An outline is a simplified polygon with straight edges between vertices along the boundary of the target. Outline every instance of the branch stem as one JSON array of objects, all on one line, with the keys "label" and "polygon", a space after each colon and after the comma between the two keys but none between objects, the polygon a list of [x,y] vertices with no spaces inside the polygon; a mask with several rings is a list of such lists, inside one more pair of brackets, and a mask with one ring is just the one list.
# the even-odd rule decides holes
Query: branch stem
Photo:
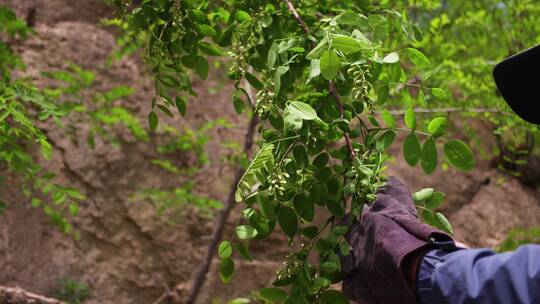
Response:
[{"label": "branch stem", "polygon": [[[459,107],[449,107],[447,108],[432,108],[434,109],[414,108],[413,111],[419,114],[425,114],[448,113],[461,112],[464,113],[499,113],[504,114],[508,113],[497,109],[479,108],[470,108],[470,109]],[[393,115],[405,115],[406,111],[404,110],[392,110],[388,112]]]},{"label": "branch stem", "polygon": [[296,10],[294,6],[290,0],[284,0],[284,1],[286,4],[288,9],[296,20],[300,27],[301,27],[305,34],[307,34],[310,32],[308,27]]}]

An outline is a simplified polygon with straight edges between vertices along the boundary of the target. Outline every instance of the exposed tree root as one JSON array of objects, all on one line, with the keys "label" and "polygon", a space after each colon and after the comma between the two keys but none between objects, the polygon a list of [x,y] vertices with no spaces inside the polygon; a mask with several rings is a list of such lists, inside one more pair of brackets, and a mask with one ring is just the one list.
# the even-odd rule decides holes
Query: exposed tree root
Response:
[{"label": "exposed tree root", "polygon": [[50,298],[29,292],[22,289],[18,287],[12,287],[0,286],[0,303],[5,304],[63,304],[65,303],[56,299]]}]

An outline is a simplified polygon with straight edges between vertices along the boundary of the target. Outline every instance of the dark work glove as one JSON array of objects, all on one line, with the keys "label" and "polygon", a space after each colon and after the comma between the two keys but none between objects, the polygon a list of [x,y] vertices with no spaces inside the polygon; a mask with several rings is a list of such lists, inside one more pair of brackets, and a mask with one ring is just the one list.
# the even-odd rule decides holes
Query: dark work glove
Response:
[{"label": "dark work glove", "polygon": [[407,283],[404,274],[404,261],[416,253],[427,250],[431,247],[436,248],[444,247],[450,250],[456,248],[451,237],[433,227],[420,222],[410,192],[404,183],[395,178],[390,178],[385,186],[379,190],[376,201],[370,207],[366,206],[363,211],[360,221],[353,223],[345,236],[353,250],[346,256],[341,256],[342,270],[345,276],[343,283],[343,292],[350,299],[362,304],[380,303],[389,304],[398,303],[402,304],[417,303],[415,293]]}]

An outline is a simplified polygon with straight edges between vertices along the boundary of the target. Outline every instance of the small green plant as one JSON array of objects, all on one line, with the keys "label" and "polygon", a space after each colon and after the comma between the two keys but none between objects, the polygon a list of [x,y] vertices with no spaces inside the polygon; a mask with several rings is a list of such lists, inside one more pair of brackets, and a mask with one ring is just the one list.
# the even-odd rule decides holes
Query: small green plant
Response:
[{"label": "small green plant", "polygon": [[[211,138],[209,134],[209,131],[217,127],[230,128],[231,124],[225,119],[220,118],[206,122],[200,127],[195,129],[188,127],[184,127],[181,131],[176,128],[166,125],[156,131],[159,134],[163,134],[167,138],[164,143],[157,145],[157,150],[160,154],[165,155],[171,154],[177,152],[190,152],[197,156],[197,166],[202,166],[209,163],[209,157],[205,150],[205,146]],[[158,165],[159,161],[155,164]]]},{"label": "small green plant", "polygon": [[172,210],[180,215],[185,211],[185,206],[187,205],[194,206],[201,215],[209,217],[212,216],[214,211],[223,207],[222,203],[220,201],[203,196],[194,194],[194,183],[189,182],[179,187],[168,190],[163,190],[148,188],[140,190],[133,194],[130,200],[135,201],[149,200],[153,205],[159,215],[161,215],[168,210]]},{"label": "small green plant", "polygon": [[91,147],[95,147],[95,137],[98,136],[108,143],[120,145],[114,127],[124,125],[135,139],[147,142],[149,138],[147,130],[142,127],[138,118],[126,108],[114,103],[133,94],[133,88],[126,86],[118,86],[104,92],[96,92],[91,89],[96,75],[92,72],[71,63],[66,69],[62,70],[44,72],[43,76],[57,81],[56,85],[45,89],[46,93],[52,98],[59,100],[60,105],[66,112],[70,113],[69,117],[56,123],[64,126],[68,135],[75,141],[81,136],[77,132],[80,122],[88,123],[90,128],[86,141]]},{"label": "small green plant", "polygon": [[517,249],[519,246],[527,244],[540,244],[540,228],[513,228],[508,234],[505,240],[497,247],[497,251],[502,252],[511,251]]},{"label": "small green plant", "polygon": [[81,304],[91,296],[91,292],[89,286],[83,282],[79,282],[71,278],[67,277],[64,277],[57,280],[57,285],[56,298],[57,298],[70,304]]},{"label": "small green plant", "polygon": [[[22,20],[18,19],[12,11],[4,6],[0,6],[0,130],[0,163],[5,164],[9,171],[17,173],[24,182],[22,189],[24,195],[32,200],[32,206],[41,208],[60,229],[66,233],[77,235],[68,219],[78,214],[78,202],[85,198],[78,190],[55,182],[55,174],[44,170],[35,160],[36,149],[46,161],[52,157],[52,147],[45,133],[39,128],[39,122],[49,119],[58,120],[68,113],[43,91],[39,90],[26,80],[22,79],[12,80],[11,75],[12,70],[23,67],[22,61],[10,50],[6,39],[25,38],[31,31]],[[6,208],[6,203],[1,203],[1,209]]]}]

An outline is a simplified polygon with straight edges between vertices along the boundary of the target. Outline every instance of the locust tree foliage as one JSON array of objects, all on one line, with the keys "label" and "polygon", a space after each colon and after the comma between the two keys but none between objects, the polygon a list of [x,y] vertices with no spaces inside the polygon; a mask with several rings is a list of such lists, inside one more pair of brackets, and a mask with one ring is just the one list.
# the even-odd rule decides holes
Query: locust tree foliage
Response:
[{"label": "locust tree foliage", "polygon": [[[412,22],[407,10],[384,0],[379,4],[369,1],[244,1],[146,0],[139,3],[128,1],[114,1],[133,41],[145,48],[145,58],[154,76],[155,96],[148,119],[151,130],[158,128],[160,115],[185,115],[190,109],[186,104],[190,95],[195,95],[191,85],[193,78],[207,79],[213,58],[228,58],[230,65],[227,77],[234,82],[235,91],[231,101],[238,114],[256,115],[260,118],[258,147],[238,184],[235,199],[244,207],[233,236],[219,245],[220,276],[227,283],[234,275],[234,257],[251,261],[250,243],[267,237],[276,230],[285,235],[293,246],[271,287],[261,289],[258,294],[269,302],[302,303],[347,303],[347,299],[329,286],[341,281],[339,254],[348,255],[351,249],[343,237],[348,227],[339,225],[339,220],[347,213],[359,215],[363,207],[374,202],[377,189],[385,184],[385,162],[398,132],[406,136],[402,146],[403,160],[412,166],[418,166],[427,174],[433,173],[442,161],[460,170],[470,170],[476,164],[472,151],[465,142],[455,139],[447,132],[448,122],[445,113],[419,119],[416,112],[447,101],[450,97],[446,89],[429,85],[434,65],[425,54],[422,45],[424,38],[421,27]],[[444,194],[428,188],[414,194],[424,221],[451,233],[452,227],[442,214],[432,211],[444,200]],[[315,225],[313,220],[329,214],[323,225]]]}]

